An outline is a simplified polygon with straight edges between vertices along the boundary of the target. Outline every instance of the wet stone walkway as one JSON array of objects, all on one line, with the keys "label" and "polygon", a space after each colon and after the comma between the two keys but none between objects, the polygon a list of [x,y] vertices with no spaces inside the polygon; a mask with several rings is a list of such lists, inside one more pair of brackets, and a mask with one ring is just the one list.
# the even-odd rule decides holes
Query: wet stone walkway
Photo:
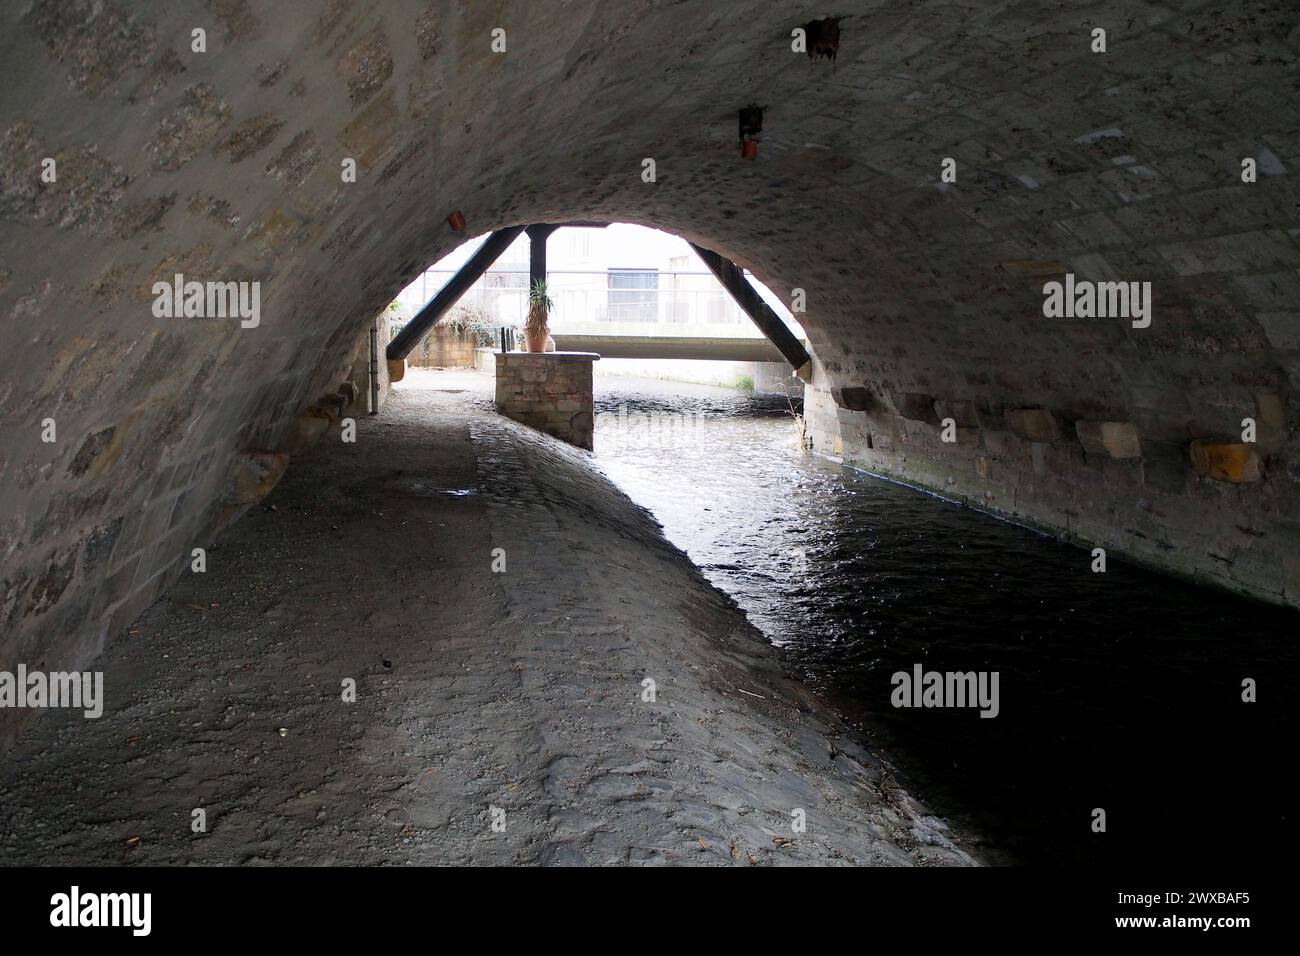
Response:
[{"label": "wet stone walkway", "polygon": [[[395,391],[382,416],[358,422],[358,441],[348,446],[334,433],[296,460],[276,491],[209,547],[207,572],[183,578],[101,657],[107,704],[98,721],[61,711],[43,715],[9,755],[0,784],[0,858],[4,863],[259,864],[970,864],[946,825],[898,788],[804,685],[784,677],[775,650],[661,533],[658,525],[593,467],[589,456],[496,416],[482,394],[408,388]],[[345,681],[356,681],[356,702],[343,701]],[[201,808],[207,829],[193,832]]]}]

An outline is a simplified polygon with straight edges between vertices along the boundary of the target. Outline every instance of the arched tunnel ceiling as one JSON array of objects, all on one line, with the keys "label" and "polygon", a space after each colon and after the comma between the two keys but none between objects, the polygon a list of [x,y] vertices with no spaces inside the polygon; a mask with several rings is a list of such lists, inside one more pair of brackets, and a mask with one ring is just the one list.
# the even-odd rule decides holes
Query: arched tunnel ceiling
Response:
[{"label": "arched tunnel ceiling", "polygon": [[[274,446],[294,413],[336,381],[344,353],[405,281],[469,235],[513,223],[590,219],[653,224],[734,257],[780,294],[806,289],[805,325],[821,365],[822,385],[1051,408],[1073,416],[1135,421],[1145,440],[1174,443],[1231,430],[1261,390],[1279,397],[1293,417],[1300,336],[1295,164],[1300,112],[1295,67],[1300,28],[1291,2],[928,3],[617,0],[521,3],[36,0],[6,4],[0,16],[5,88],[0,97],[0,312],[8,329],[0,369],[5,416],[0,521],[8,657],[47,647],[84,657],[163,583],[189,541],[211,525],[223,465],[237,449]],[[1144,331],[1115,320],[1045,320],[1044,279],[1068,270],[1090,278],[1153,282],[1154,322]],[[151,286],[178,273],[192,279],[262,281],[261,323],[155,318]],[[1259,518],[1295,534],[1296,440],[1287,431]],[[824,15],[841,16],[842,43],[835,64],[791,52],[791,29]],[[766,109],[758,159],[739,159],[736,110],[752,102]],[[63,440],[41,443],[43,419],[55,418]],[[941,161],[956,159],[957,183],[939,182]],[[118,581],[123,554],[140,558],[128,582]],[[1245,157],[1258,161],[1258,183],[1240,181]],[[470,231],[454,234],[445,220],[460,208]],[[56,159],[57,182],[40,181],[43,158]],[[191,30],[206,29],[207,52],[191,51]],[[342,182],[341,161],[356,158],[357,182]],[[1090,51],[1095,27],[1107,30],[1107,52]],[[643,158],[655,159],[657,182],[642,181]],[[506,53],[491,50],[495,28],[505,30]]]}]

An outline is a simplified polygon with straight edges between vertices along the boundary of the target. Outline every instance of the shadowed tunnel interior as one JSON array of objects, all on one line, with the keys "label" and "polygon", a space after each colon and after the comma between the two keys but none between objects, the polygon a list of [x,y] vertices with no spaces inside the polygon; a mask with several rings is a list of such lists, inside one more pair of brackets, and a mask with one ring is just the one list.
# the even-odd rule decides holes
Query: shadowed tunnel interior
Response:
[{"label": "shadowed tunnel interior", "polygon": [[[0,319],[6,331],[0,357],[0,668],[86,669],[190,569],[193,548],[208,546],[298,462],[304,416],[365,415],[367,334],[375,315],[419,272],[471,236],[514,225],[583,221],[639,223],[666,230],[735,260],[788,303],[800,289],[813,368],[804,410],[812,450],[1076,542],[1083,571],[1093,551],[1274,604],[1300,608],[1300,195],[1294,174],[1300,126],[1296,65],[1300,28],[1291,2],[937,3],[597,0],[526,3],[383,0],[273,3],[262,0],[29,0],[0,9]],[[159,316],[155,283],[261,283],[258,318]],[[1049,284],[1134,283],[1132,309],[1104,316],[1044,311]],[[792,31],[826,15],[840,17],[837,56],[814,58],[792,49]],[[763,107],[755,157],[740,156],[738,111]],[[0,746],[13,745],[34,712],[0,712]],[[337,541],[340,563],[364,561]]]}]

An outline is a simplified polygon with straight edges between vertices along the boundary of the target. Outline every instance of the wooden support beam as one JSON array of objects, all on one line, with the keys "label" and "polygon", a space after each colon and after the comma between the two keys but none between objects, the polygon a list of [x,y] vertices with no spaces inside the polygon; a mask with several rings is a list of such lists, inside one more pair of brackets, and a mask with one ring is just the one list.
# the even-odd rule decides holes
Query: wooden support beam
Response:
[{"label": "wooden support beam", "polygon": [[491,234],[468,261],[406,325],[387,347],[386,356],[389,361],[403,360],[435,325],[488,269],[524,230],[525,226],[513,226]]},{"label": "wooden support beam", "polygon": [[743,271],[732,261],[691,242],[691,247],[733,298],[759,329],[787,360],[803,380],[808,381],[811,374],[811,357],[801,343],[745,277]]}]

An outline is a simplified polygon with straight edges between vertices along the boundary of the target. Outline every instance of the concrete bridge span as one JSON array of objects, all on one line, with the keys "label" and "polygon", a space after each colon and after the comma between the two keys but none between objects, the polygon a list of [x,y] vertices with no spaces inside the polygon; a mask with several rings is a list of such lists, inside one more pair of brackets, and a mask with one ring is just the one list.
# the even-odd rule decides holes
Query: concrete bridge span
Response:
[{"label": "concrete bridge span", "polygon": [[784,358],[778,349],[766,339],[750,338],[725,338],[689,336],[653,336],[601,335],[554,333],[558,350],[597,352],[604,358],[714,360],[720,361],[784,363]]}]

